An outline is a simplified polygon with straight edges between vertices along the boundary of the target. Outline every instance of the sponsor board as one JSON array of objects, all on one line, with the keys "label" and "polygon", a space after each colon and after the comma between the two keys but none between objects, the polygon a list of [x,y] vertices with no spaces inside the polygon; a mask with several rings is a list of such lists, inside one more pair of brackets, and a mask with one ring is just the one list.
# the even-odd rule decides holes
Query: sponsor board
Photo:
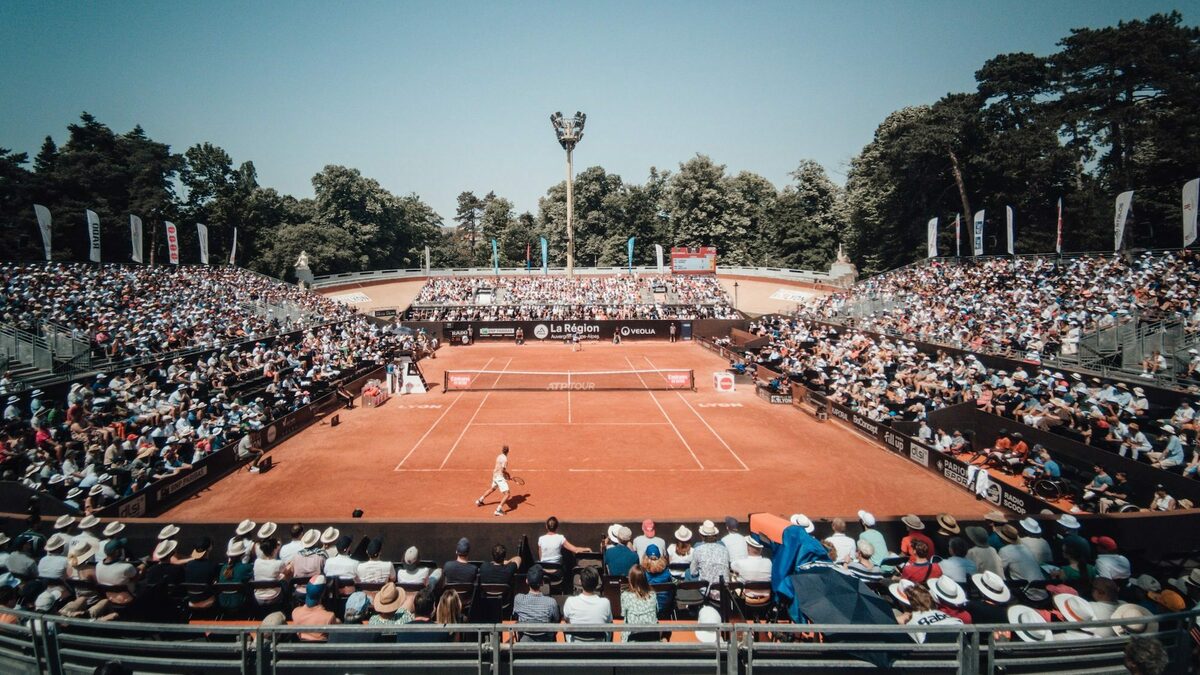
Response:
[{"label": "sponsor board", "polygon": [[687,322],[664,320],[601,320],[559,321],[546,320],[542,321],[448,322],[443,322],[443,334],[451,344],[463,344],[463,338],[468,336],[479,339],[513,339],[518,328],[523,329],[525,335],[536,340],[563,340],[572,336],[577,336],[584,339],[611,340],[616,334],[623,339],[666,339],[675,325],[675,335],[683,340],[685,331],[683,327]]},{"label": "sponsor board", "polygon": [[134,498],[126,501],[120,505],[117,511],[117,517],[122,519],[143,517],[147,515],[146,506],[146,495],[142,494]]},{"label": "sponsor board", "polygon": [[165,497],[175,493],[176,492],[207,476],[209,472],[207,466],[201,466],[178,480],[164,487],[159,493],[160,502]]},{"label": "sponsor board", "polygon": [[745,406],[741,403],[724,403],[712,402],[708,403],[703,402],[694,404],[697,408],[741,408]]},{"label": "sponsor board", "polygon": [[[934,451],[901,432],[873,421],[838,404],[828,403],[828,410],[830,415],[847,423],[856,431],[875,440],[885,446],[888,450],[940,475],[947,480],[969,491],[973,491],[967,465],[959,460]],[[1025,491],[1002,482],[993,480],[984,492],[983,499],[996,506],[1020,514],[1036,513],[1045,508],[1062,511]]]},{"label": "sponsor board", "polygon": [[407,405],[403,405],[393,406],[405,409],[441,409],[443,406],[440,404],[409,404]]},{"label": "sponsor board", "polygon": [[547,384],[547,389],[551,391],[565,391],[569,390],[578,391],[591,391],[596,389],[596,382],[564,382],[552,382]]},{"label": "sponsor board", "polygon": [[667,372],[666,377],[669,384],[673,387],[687,387],[692,384],[691,375],[685,373],[673,372]]},{"label": "sponsor board", "polygon": [[448,381],[452,388],[462,388],[469,387],[472,379],[470,375],[462,374],[448,374]]},{"label": "sponsor board", "polygon": [[516,327],[490,327],[482,326],[479,330],[479,338],[496,337],[515,337]]},{"label": "sponsor board", "polygon": [[371,302],[371,298],[363,292],[353,292],[351,293],[338,294],[326,296],[330,299],[349,304],[359,304]]},{"label": "sponsor board", "polygon": [[534,329],[533,336],[537,339],[542,340],[546,339],[549,335],[549,328],[544,324],[537,324]]}]

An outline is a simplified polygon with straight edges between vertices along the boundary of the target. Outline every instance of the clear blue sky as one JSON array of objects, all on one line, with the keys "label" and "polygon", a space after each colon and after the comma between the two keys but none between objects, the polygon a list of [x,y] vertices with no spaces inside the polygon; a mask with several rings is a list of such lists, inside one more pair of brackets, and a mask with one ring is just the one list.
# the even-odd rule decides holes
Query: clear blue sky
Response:
[{"label": "clear blue sky", "polygon": [[[311,176],[330,162],[356,167],[397,194],[418,193],[449,222],[460,190],[494,191],[533,212],[546,188],[564,177],[563,157],[547,118],[554,110],[588,113],[586,136],[576,152],[577,169],[598,164],[630,181],[643,182],[650,166],[672,169],[698,151],[735,170],[757,171],[779,186],[802,158],[817,159],[837,181],[887,113],[906,105],[932,102],[947,92],[972,89],[974,70],[996,53],[1020,51],[1048,54],[1071,27],[1108,25],[1185,5],[1150,1],[907,2],[449,3],[383,2],[47,2],[0,0],[0,146],[35,154],[46,133],[63,142],[66,128],[85,109],[121,133],[138,123],[177,152],[204,140],[225,148],[237,162],[253,160],[261,183],[300,197],[312,195]],[[1195,24],[1195,5],[1183,17]]]}]

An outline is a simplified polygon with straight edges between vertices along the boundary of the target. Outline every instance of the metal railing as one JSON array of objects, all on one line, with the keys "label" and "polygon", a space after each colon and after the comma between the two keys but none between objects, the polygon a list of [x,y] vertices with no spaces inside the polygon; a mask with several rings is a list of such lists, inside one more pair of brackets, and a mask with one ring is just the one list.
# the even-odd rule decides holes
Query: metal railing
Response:
[{"label": "metal railing", "polygon": [[[342,672],[447,670],[494,674],[542,671],[560,672],[583,667],[751,675],[756,671],[820,672],[888,667],[895,673],[937,671],[973,675],[997,673],[1122,673],[1126,638],[1112,634],[1112,626],[1129,627],[1162,643],[1176,672],[1186,672],[1193,642],[1188,632],[1200,610],[1143,618],[1074,623],[939,626],[740,623],[705,624],[676,622],[650,625],[474,624],[275,626],[221,624],[158,624],[91,621],[5,610],[20,617],[21,623],[0,625],[0,665],[5,673],[85,673],[113,659],[138,672],[271,674],[307,670]],[[692,634],[682,641],[662,642],[628,641],[623,635],[649,632]],[[515,632],[574,635],[574,642],[517,642]],[[332,642],[301,641],[301,632],[335,636]],[[1031,633],[1048,638],[1039,642],[1017,639]],[[353,637],[353,646],[336,639]]]},{"label": "metal railing", "polygon": [[[427,270],[423,268],[389,269],[315,276],[312,288],[317,289],[359,283],[389,280],[419,279],[429,277],[460,276],[494,276],[497,272],[492,268],[463,267]],[[846,285],[842,278],[832,276],[827,272],[776,267],[736,266],[718,266],[717,275],[735,275],[787,280],[841,287]],[[629,268],[625,266],[600,266],[596,267],[574,267],[575,273],[581,275],[619,275],[629,273]],[[506,267],[499,270],[500,276],[534,276],[543,275],[540,268],[527,269],[523,267]],[[637,274],[660,274],[656,266],[633,266],[633,272]],[[548,274],[552,276],[565,275],[565,267],[549,267]]]}]

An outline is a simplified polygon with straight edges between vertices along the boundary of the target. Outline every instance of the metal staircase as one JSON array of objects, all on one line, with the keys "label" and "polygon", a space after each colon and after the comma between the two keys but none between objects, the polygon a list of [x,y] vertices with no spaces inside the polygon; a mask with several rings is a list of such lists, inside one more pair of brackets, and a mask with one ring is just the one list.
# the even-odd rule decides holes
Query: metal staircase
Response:
[{"label": "metal staircase", "polygon": [[10,393],[36,387],[63,377],[89,371],[91,364],[90,343],[74,338],[68,328],[48,322],[40,323],[35,332],[26,331],[7,323],[0,323],[0,359],[13,382],[8,388]]}]

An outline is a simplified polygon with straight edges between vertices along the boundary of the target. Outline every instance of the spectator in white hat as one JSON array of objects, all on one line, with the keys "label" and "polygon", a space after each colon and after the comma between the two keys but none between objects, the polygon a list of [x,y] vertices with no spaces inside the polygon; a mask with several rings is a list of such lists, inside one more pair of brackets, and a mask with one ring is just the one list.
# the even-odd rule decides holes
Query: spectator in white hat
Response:
[{"label": "spectator in white hat", "polygon": [[872,513],[860,509],[857,514],[863,529],[858,538],[859,543],[864,541],[871,544],[872,552],[870,560],[873,565],[879,565],[889,554],[887,543],[881,532],[875,529],[876,520]]},{"label": "spectator in white hat", "polygon": [[1042,530],[1040,523],[1031,517],[1027,517],[1017,522],[1020,529],[1019,543],[1029,551],[1040,565],[1052,564],[1052,552],[1049,543],[1041,536]]},{"label": "spectator in white hat", "polygon": [[[771,581],[772,560],[762,556],[764,545],[756,536],[747,534],[744,538],[747,545],[748,557],[731,562],[731,571],[733,580],[747,582]],[[769,592],[746,591],[745,598],[760,598],[770,596]]]},{"label": "spectator in white hat", "polygon": [[719,532],[712,520],[706,520],[701,525],[698,531],[703,540],[695,549],[690,569],[690,573],[693,578],[713,584],[718,582],[721,577],[729,578],[730,560],[728,551],[718,540]]},{"label": "spectator in white hat", "polygon": [[[674,541],[667,548],[668,564],[673,565],[691,565],[694,555],[694,548],[692,544],[693,533],[690,529],[682,525],[673,533]],[[685,575],[683,571],[672,569],[671,572],[674,577],[682,579]]]}]

